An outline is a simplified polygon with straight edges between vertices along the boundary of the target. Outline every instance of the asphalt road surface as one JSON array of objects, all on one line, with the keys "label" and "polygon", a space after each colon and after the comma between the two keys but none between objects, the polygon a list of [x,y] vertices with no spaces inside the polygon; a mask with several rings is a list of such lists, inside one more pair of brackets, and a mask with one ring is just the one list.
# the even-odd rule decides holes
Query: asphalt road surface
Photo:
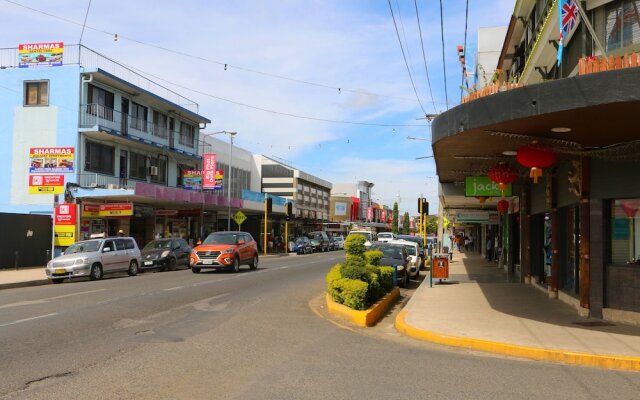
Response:
[{"label": "asphalt road surface", "polygon": [[263,259],[257,272],[242,268],[241,273],[209,272],[194,274],[188,270],[143,274],[136,277],[116,276],[95,282],[84,281],[0,291],[0,398],[6,399],[444,399],[510,399],[533,398],[574,399],[637,399],[640,388],[640,374],[518,360],[433,345],[402,336],[393,329],[393,318],[413,290],[403,290],[403,300],[374,328],[361,329],[326,314],[322,300],[326,272],[344,257],[343,251],[317,254]]}]

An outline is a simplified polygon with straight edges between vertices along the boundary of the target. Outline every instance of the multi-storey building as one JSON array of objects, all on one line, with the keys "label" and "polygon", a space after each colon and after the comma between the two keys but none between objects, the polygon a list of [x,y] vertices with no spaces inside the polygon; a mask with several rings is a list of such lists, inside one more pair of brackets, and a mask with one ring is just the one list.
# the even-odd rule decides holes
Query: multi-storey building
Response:
[{"label": "multi-storey building", "polygon": [[[640,154],[640,134],[634,116],[640,105],[640,15],[638,2],[629,0],[569,2],[571,14],[565,19],[562,52],[558,58],[560,30],[557,0],[526,0],[516,2],[497,66],[502,73],[498,81],[462,99],[462,104],[439,115],[433,122],[433,148],[444,198],[460,199],[466,177],[486,174],[489,169],[501,164],[517,167],[514,195],[505,197],[508,202],[499,219],[500,229],[496,230],[500,263],[514,276],[574,305],[580,314],[613,320],[640,323],[640,226],[637,211],[640,207],[640,186],[634,176]],[[495,202],[484,205],[495,210]]]}]

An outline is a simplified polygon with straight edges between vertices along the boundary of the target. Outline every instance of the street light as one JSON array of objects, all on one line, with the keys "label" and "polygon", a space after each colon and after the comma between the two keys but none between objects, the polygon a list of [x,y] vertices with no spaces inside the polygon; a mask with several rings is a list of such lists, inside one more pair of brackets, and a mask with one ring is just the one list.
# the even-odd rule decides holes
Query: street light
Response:
[{"label": "street light", "polygon": [[229,166],[228,189],[228,226],[227,230],[230,231],[231,211],[231,192],[232,170],[232,166],[233,144],[233,139],[236,134],[237,136],[237,131],[228,131],[224,130],[222,131],[209,133],[203,135],[203,144],[206,137],[215,135],[220,134],[228,134],[230,138],[229,155]]}]

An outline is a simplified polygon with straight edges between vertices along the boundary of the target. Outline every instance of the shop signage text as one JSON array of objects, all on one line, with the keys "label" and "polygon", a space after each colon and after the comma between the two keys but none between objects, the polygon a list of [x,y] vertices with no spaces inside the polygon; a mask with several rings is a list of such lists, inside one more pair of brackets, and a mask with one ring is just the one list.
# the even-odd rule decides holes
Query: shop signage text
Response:
[{"label": "shop signage text", "polygon": [[47,43],[19,44],[18,49],[18,62],[19,68],[26,68],[42,66],[61,66],[63,63],[63,58],[64,46],[63,42],[51,42]]},{"label": "shop signage text", "polygon": [[54,246],[68,247],[75,242],[76,224],[76,204],[70,203],[66,203],[57,205],[54,211]]},{"label": "shop signage text", "polygon": [[30,148],[29,157],[29,173],[74,173],[74,147],[48,147],[46,148]]},{"label": "shop signage text", "polygon": [[64,175],[29,175],[29,194],[64,194]]},{"label": "shop signage text", "polygon": [[[492,181],[486,176],[469,176],[465,178],[465,196],[470,197],[501,197],[502,193],[499,187],[498,183]],[[508,184],[504,192],[504,196],[512,196],[512,184]]]},{"label": "shop signage text", "polygon": [[129,216],[133,215],[133,203],[109,203],[107,204],[84,204],[82,207],[82,217],[96,217],[100,218],[107,217],[120,217]]},{"label": "shop signage text", "polygon": [[216,171],[216,157],[217,157],[215,153],[203,154],[203,169],[204,173],[203,177],[202,184],[203,189],[214,189],[216,185],[216,181],[215,177]]}]

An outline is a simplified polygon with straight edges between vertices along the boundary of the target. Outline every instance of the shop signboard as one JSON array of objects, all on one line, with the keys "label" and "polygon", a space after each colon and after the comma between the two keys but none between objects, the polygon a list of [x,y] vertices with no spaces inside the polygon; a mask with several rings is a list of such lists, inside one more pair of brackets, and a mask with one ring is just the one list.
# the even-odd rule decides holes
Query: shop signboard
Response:
[{"label": "shop signboard", "polygon": [[[499,187],[498,183],[491,181],[488,176],[467,176],[465,179],[465,197],[501,197],[503,194]],[[508,184],[504,192],[504,196],[512,196],[512,184]]]},{"label": "shop signboard", "polygon": [[183,188],[190,190],[202,190],[202,182],[204,174],[204,170],[183,170]]},{"label": "shop signboard", "polygon": [[76,222],[76,204],[70,203],[66,203],[57,205],[54,211],[54,246],[68,247],[75,242]]},{"label": "shop signboard", "polygon": [[215,177],[215,183],[214,190],[222,190],[223,188],[224,171],[222,170],[216,170]]},{"label": "shop signboard", "polygon": [[158,209],[154,210],[154,215],[157,216],[174,216],[178,215],[178,210],[166,209]]},{"label": "shop signboard", "polygon": [[29,173],[74,173],[74,147],[45,147],[43,148],[30,148],[29,157]]},{"label": "shop signboard", "polygon": [[84,218],[99,217],[100,215],[100,205],[94,204],[83,204],[82,207],[81,216]]},{"label": "shop signboard", "polygon": [[64,175],[29,175],[29,194],[64,194]]},{"label": "shop signboard", "polygon": [[203,154],[203,172],[202,189],[214,189],[216,185],[216,181],[215,177],[216,171],[216,153]]},{"label": "shop signboard", "polygon": [[485,211],[461,211],[455,213],[455,223],[488,223],[490,220],[490,216],[489,212]]},{"label": "shop signboard", "polygon": [[340,202],[336,202],[335,204],[334,215],[338,216],[342,216],[346,215],[346,213],[347,203]]},{"label": "shop signboard", "polygon": [[64,46],[63,42],[51,42],[47,43],[18,44],[18,64],[19,68],[27,68],[43,66],[62,66],[63,62],[63,58]]},{"label": "shop signboard", "polygon": [[81,215],[84,218],[99,218],[120,217],[133,216],[133,203],[107,203],[105,204],[83,204]]}]

